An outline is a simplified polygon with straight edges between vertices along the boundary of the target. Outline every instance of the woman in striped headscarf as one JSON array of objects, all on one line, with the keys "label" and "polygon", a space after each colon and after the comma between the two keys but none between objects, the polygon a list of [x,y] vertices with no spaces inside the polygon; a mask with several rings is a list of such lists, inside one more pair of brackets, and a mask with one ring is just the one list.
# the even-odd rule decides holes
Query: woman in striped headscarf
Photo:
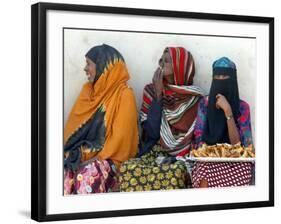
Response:
[{"label": "woman in striped headscarf", "polygon": [[117,180],[115,175],[119,168],[121,163],[135,156],[137,152],[138,135],[137,120],[137,112],[135,99],[133,91],[127,83],[130,77],[124,60],[121,54],[115,48],[104,44],[90,49],[86,55],[86,64],[85,71],[89,82],[85,83],[72,109],[65,126],[64,133],[64,163],[65,179],[64,186],[65,194],[82,194],[104,192],[115,190]]},{"label": "woman in striped headscarf", "polygon": [[142,191],[172,189],[187,188],[191,183],[185,162],[176,159],[176,155],[180,157],[185,155],[189,152],[190,148],[197,111],[198,104],[204,92],[198,87],[192,85],[195,72],[195,66],[193,58],[190,52],[181,47],[168,47],[164,51],[159,61],[159,65],[154,74],[153,83],[145,86],[143,97],[143,102],[140,114],[140,122],[142,130],[140,138],[139,151],[138,156],[141,158],[131,159],[123,163],[120,169],[120,174],[119,178],[121,191]]},{"label": "woman in striped headscarf", "polygon": [[183,155],[189,152],[197,112],[198,104],[203,92],[199,87],[193,85],[193,80],[195,73],[195,65],[192,54],[182,47],[169,47],[165,49],[163,54],[159,61],[159,66],[155,72],[153,79],[153,83],[146,85],[144,89],[143,102],[141,110],[141,116],[142,136],[139,155],[145,154],[147,152],[160,140],[160,144],[162,149],[172,156]]}]

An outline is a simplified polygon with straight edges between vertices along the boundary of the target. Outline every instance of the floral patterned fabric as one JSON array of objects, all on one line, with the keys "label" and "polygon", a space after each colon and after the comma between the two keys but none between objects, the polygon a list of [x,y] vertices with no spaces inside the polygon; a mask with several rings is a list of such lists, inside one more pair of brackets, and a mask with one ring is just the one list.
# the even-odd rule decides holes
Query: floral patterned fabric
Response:
[{"label": "floral patterned fabric", "polygon": [[65,175],[64,180],[64,195],[75,194],[82,194],[101,193],[114,191],[118,191],[118,186],[116,170],[115,166],[111,160],[103,160],[93,159],[84,164],[79,168],[77,172],[73,172],[73,171],[69,169],[65,169],[64,174]]},{"label": "floral patterned fabric", "polygon": [[123,163],[120,168],[120,174],[119,179],[120,191],[124,191],[128,192],[133,191],[144,191],[157,190],[178,189],[187,188],[187,184],[189,179],[184,162],[180,161],[169,162],[165,163],[159,163],[157,159],[164,158],[173,158],[168,156],[168,154],[162,151],[160,146],[156,145],[150,152],[146,154],[139,158],[131,159]]}]

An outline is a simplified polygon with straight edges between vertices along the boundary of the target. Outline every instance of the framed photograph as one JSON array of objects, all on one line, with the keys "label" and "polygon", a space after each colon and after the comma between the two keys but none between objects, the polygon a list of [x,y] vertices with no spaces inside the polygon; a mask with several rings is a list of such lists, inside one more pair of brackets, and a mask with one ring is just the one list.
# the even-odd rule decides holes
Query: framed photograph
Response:
[{"label": "framed photograph", "polygon": [[32,156],[32,183],[31,218],[38,221],[48,221],[200,211],[274,206],[274,18],[175,11],[46,3],[32,4]]}]

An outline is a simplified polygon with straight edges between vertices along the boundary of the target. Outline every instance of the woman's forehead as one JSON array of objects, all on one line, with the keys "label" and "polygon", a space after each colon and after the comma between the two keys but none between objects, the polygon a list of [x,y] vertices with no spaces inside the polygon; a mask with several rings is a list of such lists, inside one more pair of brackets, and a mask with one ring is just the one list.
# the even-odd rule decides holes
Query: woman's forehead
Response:
[{"label": "woman's forehead", "polygon": [[86,56],[86,62],[90,64],[95,64],[90,58]]}]

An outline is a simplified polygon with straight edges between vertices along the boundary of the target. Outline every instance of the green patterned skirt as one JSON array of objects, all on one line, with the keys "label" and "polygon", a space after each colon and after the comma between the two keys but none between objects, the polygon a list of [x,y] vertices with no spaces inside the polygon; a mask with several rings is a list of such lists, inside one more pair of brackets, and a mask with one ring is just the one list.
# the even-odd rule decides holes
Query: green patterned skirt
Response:
[{"label": "green patterned skirt", "polygon": [[186,188],[189,184],[189,177],[185,165],[183,161],[176,161],[172,163],[162,163],[162,164],[158,162],[160,158],[166,158],[170,156],[161,150],[160,146],[156,145],[150,152],[146,154],[139,158],[131,159],[121,164],[120,170],[119,181],[120,191],[126,192],[135,191],[165,190],[172,189],[181,189]]}]

